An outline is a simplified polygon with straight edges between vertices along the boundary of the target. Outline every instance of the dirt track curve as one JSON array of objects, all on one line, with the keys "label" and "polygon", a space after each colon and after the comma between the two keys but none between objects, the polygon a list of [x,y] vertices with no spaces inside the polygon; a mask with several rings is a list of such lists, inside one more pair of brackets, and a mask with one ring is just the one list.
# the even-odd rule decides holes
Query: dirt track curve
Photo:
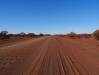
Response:
[{"label": "dirt track curve", "polygon": [[34,40],[30,40],[19,43],[13,45],[0,48],[0,75],[99,75],[99,47],[97,45],[98,42],[94,41],[91,42],[90,40],[84,41],[75,40],[69,39],[62,37],[53,36],[51,37],[47,37],[39,38]]}]

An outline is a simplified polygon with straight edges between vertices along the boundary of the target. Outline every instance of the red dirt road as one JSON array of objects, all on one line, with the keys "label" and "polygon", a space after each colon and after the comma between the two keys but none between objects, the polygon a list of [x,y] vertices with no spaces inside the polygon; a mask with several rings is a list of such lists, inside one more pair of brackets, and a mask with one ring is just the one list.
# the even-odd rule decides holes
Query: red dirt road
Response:
[{"label": "red dirt road", "polygon": [[47,37],[39,38],[34,40],[30,40],[19,43],[13,45],[0,48],[0,75],[99,75],[99,42],[95,40],[91,39],[84,39],[80,40],[74,39],[73,40],[71,39],[55,36],[51,36],[53,37]]}]

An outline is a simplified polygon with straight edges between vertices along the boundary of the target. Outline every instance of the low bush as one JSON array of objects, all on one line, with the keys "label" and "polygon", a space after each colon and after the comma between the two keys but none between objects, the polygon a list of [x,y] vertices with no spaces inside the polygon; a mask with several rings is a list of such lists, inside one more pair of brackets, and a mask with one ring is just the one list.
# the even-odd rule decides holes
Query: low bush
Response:
[{"label": "low bush", "polygon": [[67,35],[67,36],[73,39],[77,38],[77,34],[73,32],[72,32],[68,34]]},{"label": "low bush", "polygon": [[98,40],[99,40],[99,30],[96,30],[93,34],[94,37]]}]

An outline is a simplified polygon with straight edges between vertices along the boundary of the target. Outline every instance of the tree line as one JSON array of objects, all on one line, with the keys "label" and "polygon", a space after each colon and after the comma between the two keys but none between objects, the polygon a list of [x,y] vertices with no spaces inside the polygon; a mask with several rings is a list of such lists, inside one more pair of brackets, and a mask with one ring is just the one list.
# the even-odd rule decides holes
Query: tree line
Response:
[{"label": "tree line", "polygon": [[93,33],[87,34],[77,34],[73,32],[68,33],[66,36],[74,39],[77,38],[91,38],[92,37],[98,40],[99,40],[99,30],[94,31]]},{"label": "tree line", "polygon": [[[0,39],[4,40],[2,39],[8,39],[12,37],[39,37],[46,36],[50,36],[50,34],[45,34],[41,33],[37,35],[38,34],[32,33],[27,33],[27,34],[24,32],[23,32],[16,34],[9,34],[9,32],[7,31],[1,31],[0,34]],[[98,41],[99,39],[99,30],[94,31],[93,33],[89,34],[77,34],[73,32],[68,33],[68,34],[62,36],[67,36],[71,38],[82,38],[82,37],[86,38],[95,37]],[[60,34],[59,36],[61,36]]]},{"label": "tree line", "polygon": [[9,32],[7,31],[1,31],[0,34],[0,39],[8,39],[12,37],[36,37],[47,36],[51,36],[49,34],[45,34],[41,33],[37,35],[38,34],[32,33],[27,33],[27,34],[24,32],[23,32],[16,34],[9,34]]}]

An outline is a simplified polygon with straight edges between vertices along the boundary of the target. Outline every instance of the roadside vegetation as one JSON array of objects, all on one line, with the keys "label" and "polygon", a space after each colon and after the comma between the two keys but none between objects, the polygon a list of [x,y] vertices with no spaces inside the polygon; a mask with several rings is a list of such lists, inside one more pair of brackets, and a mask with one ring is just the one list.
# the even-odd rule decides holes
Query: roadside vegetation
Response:
[{"label": "roadside vegetation", "polygon": [[91,38],[92,34],[77,34],[73,32],[71,32],[66,35],[68,38],[74,39],[87,38]]},{"label": "roadside vegetation", "polygon": [[99,30],[94,31],[92,34],[77,34],[73,32],[68,33],[66,36],[69,38],[74,39],[87,38],[96,38],[94,39],[99,40]]},{"label": "roadside vegetation", "polygon": [[[0,44],[1,42],[1,41],[10,40],[11,41],[15,40],[19,40],[22,39],[20,40],[25,39],[36,38],[46,36],[50,36],[50,34],[46,34],[40,33],[41,34],[29,33],[21,32],[17,34],[11,34],[7,31],[1,31],[0,34]],[[99,30],[97,30],[91,34],[76,34],[75,32],[71,32],[65,35],[59,34],[61,35],[55,35],[58,36],[65,36],[69,38],[74,39],[86,38],[90,38],[94,37],[95,39],[99,40]]]},{"label": "roadside vegetation", "polygon": [[7,31],[1,31],[0,34],[0,47],[4,46],[5,45],[11,44],[22,41],[26,40],[31,39],[37,38],[45,36],[51,36],[48,34],[39,33],[41,34],[30,33],[27,33],[23,32],[16,34],[11,34]]},{"label": "roadside vegetation", "polygon": [[41,33],[39,34],[31,33],[27,33],[23,32],[16,34],[9,34],[8,31],[1,31],[0,34],[0,40],[5,40],[13,38],[35,38],[45,36],[50,36],[50,34],[45,34]]},{"label": "roadside vegetation", "polygon": [[99,30],[96,30],[93,34],[94,37],[98,40],[99,40]]},{"label": "roadside vegetation", "polygon": [[72,39],[74,39],[78,38],[78,35],[76,33],[72,32],[71,32],[67,34],[68,37]]}]

